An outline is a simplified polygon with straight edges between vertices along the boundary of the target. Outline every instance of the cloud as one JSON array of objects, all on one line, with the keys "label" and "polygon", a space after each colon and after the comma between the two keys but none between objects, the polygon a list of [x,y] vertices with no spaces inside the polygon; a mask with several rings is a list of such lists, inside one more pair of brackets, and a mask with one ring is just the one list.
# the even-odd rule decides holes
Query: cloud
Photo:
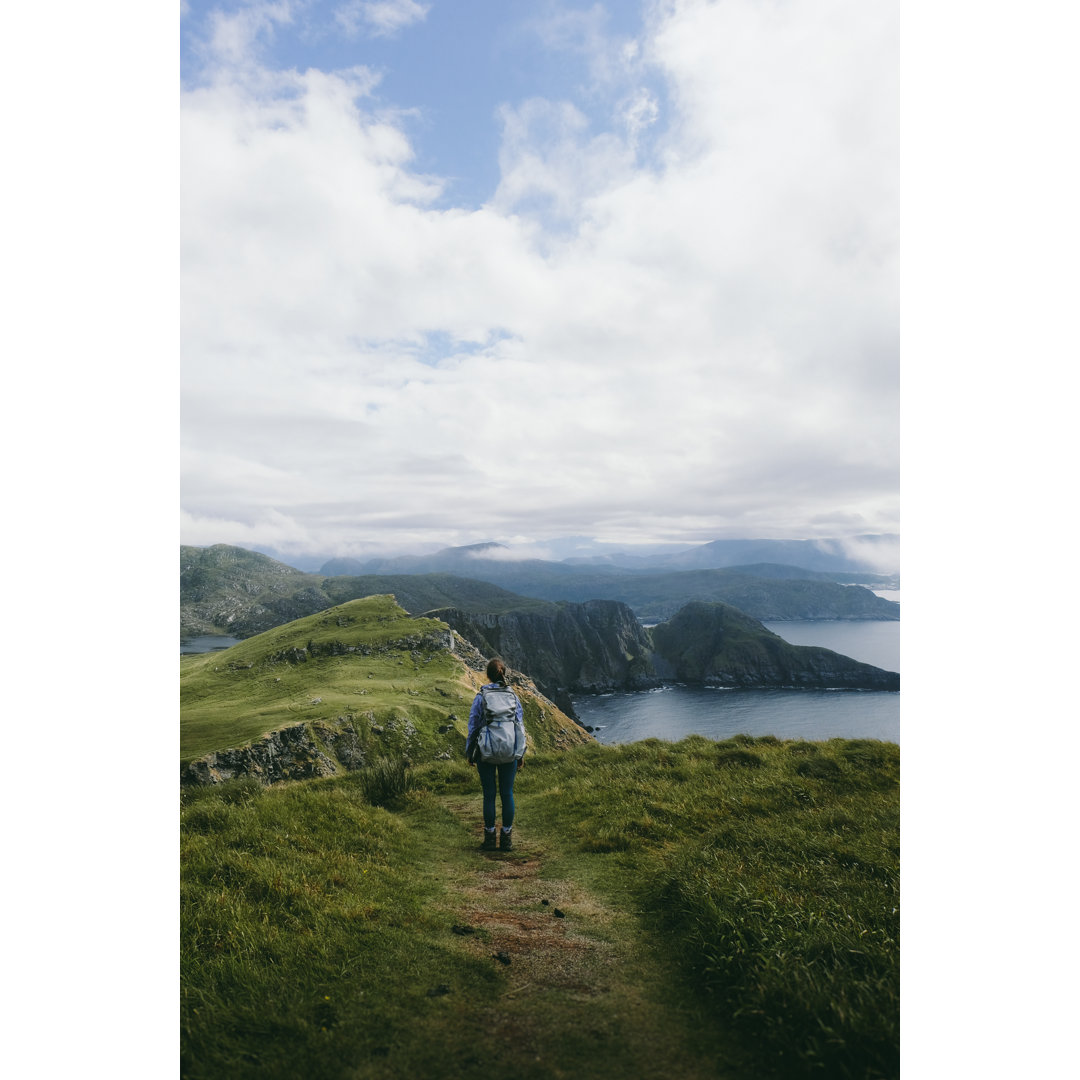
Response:
[{"label": "cloud", "polygon": [[[730,0],[660,4],[633,57],[644,81],[621,89],[603,131],[571,100],[532,99],[502,105],[501,181],[489,204],[473,210],[443,206],[440,178],[418,174],[401,118],[376,106],[371,71],[272,71],[258,63],[258,41],[287,17],[285,4],[246,9],[247,20],[217,26],[214,75],[182,95],[182,237],[184,505],[192,534],[251,536],[339,551],[362,542],[463,544],[492,537],[539,544],[570,533],[627,543],[703,541],[726,536],[814,536],[895,531],[897,476],[895,10],[842,0],[778,7]],[[664,109],[645,81],[645,71],[667,88]]]},{"label": "cloud", "polygon": [[255,62],[261,41],[270,38],[278,26],[289,24],[292,20],[292,6],[289,0],[272,0],[272,2],[255,2],[231,12],[214,9],[208,16],[208,32],[200,48],[205,63],[213,69],[230,68],[241,70],[248,68]]},{"label": "cloud", "polygon": [[400,30],[426,18],[431,6],[418,3],[414,0],[351,0],[336,9],[335,18],[340,27],[350,36],[355,36],[364,30],[373,36],[392,36]]}]

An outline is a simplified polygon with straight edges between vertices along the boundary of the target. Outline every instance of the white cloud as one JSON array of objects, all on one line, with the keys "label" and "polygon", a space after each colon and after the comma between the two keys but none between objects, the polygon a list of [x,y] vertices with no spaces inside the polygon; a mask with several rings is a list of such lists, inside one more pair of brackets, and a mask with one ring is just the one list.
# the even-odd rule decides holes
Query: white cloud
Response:
[{"label": "white cloud", "polygon": [[517,537],[539,544],[570,533],[623,542],[707,540],[725,536],[815,536],[896,531],[895,10],[846,0],[780,7],[731,0],[664,4],[634,61],[663,77],[669,99],[655,167],[642,167],[634,140],[659,125],[659,104],[644,84],[623,97],[611,131],[597,133],[574,103],[533,100],[503,107],[502,181],[491,203],[475,211],[436,208],[441,183],[412,171],[412,148],[395,116],[373,111],[371,72],[268,72],[255,63],[251,23],[221,33],[219,76],[184,94],[182,115],[185,506],[193,533],[246,536],[266,530],[265,544],[301,543],[324,551],[391,537],[403,545]]},{"label": "white cloud", "polygon": [[204,41],[202,50],[207,63],[214,67],[230,67],[237,70],[248,68],[254,63],[260,37],[270,37],[277,26],[292,22],[292,10],[289,0],[271,0],[271,2],[257,2],[230,12],[215,10],[209,14],[209,37]]},{"label": "white cloud", "polygon": [[431,6],[418,3],[414,0],[351,0],[337,8],[335,15],[336,21],[347,34],[354,36],[365,30],[373,36],[392,36],[400,30],[426,18]]}]

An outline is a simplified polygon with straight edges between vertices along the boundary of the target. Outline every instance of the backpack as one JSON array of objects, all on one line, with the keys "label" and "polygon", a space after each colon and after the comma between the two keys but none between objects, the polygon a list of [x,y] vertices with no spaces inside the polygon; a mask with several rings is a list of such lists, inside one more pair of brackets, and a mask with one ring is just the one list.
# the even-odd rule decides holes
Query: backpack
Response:
[{"label": "backpack", "polygon": [[518,699],[512,690],[506,686],[480,689],[483,721],[476,734],[475,756],[481,761],[491,764],[504,764],[521,757],[525,752],[525,735],[523,727],[517,722]]}]

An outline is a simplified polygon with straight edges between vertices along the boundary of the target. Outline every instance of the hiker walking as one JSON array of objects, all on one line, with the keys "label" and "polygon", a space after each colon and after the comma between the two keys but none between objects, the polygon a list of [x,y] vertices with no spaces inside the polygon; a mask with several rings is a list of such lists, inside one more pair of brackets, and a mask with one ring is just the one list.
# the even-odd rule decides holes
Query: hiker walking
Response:
[{"label": "hiker walking", "polygon": [[486,674],[489,682],[483,686],[475,698],[470,712],[466,752],[467,760],[477,766],[483,793],[484,838],[481,850],[489,851],[496,849],[496,785],[500,796],[502,815],[502,827],[498,845],[501,850],[510,850],[512,846],[512,830],[515,813],[513,786],[517,771],[522,767],[526,744],[522,705],[507,683],[508,674],[505,661],[495,656],[487,663]]}]

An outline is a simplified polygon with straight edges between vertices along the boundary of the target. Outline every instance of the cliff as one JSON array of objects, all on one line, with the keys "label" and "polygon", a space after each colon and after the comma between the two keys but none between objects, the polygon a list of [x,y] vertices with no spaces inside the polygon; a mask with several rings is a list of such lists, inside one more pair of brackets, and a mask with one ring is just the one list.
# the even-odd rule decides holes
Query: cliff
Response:
[{"label": "cliff", "polygon": [[519,611],[480,614],[453,609],[440,609],[429,614],[444,621],[487,656],[499,655],[513,667],[529,673],[545,695],[558,704],[567,715],[574,716],[570,694],[599,692],[617,688],[642,688],[659,684],[651,658],[652,646],[649,636],[626,605],[613,601],[594,600],[579,604],[569,603],[554,605],[551,611]]},{"label": "cliff", "polygon": [[543,693],[574,717],[571,695],[621,689],[643,689],[669,681],[745,687],[822,687],[899,690],[899,676],[820,647],[791,645],[737,608],[721,603],[687,603],[673,618],[650,629],[643,629],[625,603],[595,600],[583,604],[559,603],[552,612],[523,611],[481,614],[444,609],[434,613],[486,655],[501,655],[511,666],[530,673]]},{"label": "cliff", "polygon": [[687,604],[672,619],[651,629],[652,642],[663,669],[679,681],[738,687],[779,686],[899,690],[899,675],[855,660],[821,647],[791,645],[739,610],[725,603],[695,603]]}]

